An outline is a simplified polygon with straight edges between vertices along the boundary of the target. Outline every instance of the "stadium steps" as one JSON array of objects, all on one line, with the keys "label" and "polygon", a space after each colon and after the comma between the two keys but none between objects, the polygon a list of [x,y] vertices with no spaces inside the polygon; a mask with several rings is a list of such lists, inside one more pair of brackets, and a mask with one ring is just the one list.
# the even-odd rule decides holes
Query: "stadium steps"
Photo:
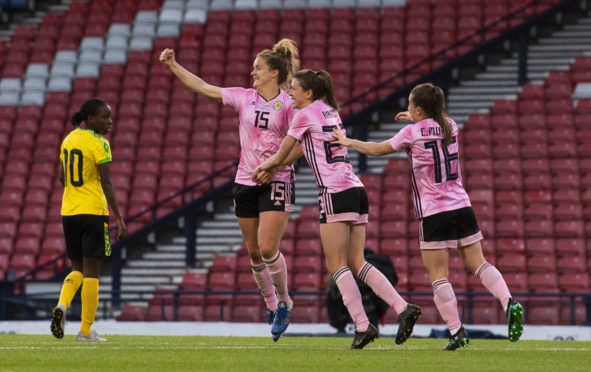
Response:
[{"label": "stadium steps", "polygon": [[[460,126],[464,124],[469,114],[477,112],[486,114],[496,99],[514,99],[521,89],[517,84],[518,65],[519,60],[517,51],[511,57],[501,60],[500,64],[488,66],[487,71],[476,75],[474,80],[462,81],[460,86],[451,88],[448,95],[448,111]],[[529,82],[543,81],[551,70],[567,70],[573,62],[575,57],[587,52],[591,52],[591,17],[587,16],[578,20],[575,24],[565,25],[563,30],[554,32],[550,37],[542,38],[535,44],[529,46],[528,61],[528,78]]]}]

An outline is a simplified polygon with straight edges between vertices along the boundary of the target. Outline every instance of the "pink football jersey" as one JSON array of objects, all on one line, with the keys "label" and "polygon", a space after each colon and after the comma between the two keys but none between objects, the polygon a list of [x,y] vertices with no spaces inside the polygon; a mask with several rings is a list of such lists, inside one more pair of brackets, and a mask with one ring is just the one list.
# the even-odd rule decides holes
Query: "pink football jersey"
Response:
[{"label": "pink football jersey", "polygon": [[304,155],[314,174],[319,193],[334,193],[355,187],[363,187],[362,183],[356,175],[349,161],[347,148],[343,146],[330,144],[334,141],[333,130],[339,128],[345,135],[345,131],[338,112],[321,100],[317,100],[295,114],[288,134],[301,142]]},{"label": "pink football jersey", "polygon": [[443,131],[437,122],[429,118],[405,127],[388,141],[395,151],[406,151],[411,164],[411,182],[416,218],[420,219],[438,213],[470,206],[470,200],[462,184],[457,138],[458,130],[456,123],[452,119],[447,118],[452,127],[452,142],[447,146],[442,146]]},{"label": "pink football jersey", "polygon": [[[251,174],[257,166],[272,155],[276,153],[289,128],[289,124],[295,113],[291,99],[287,93],[281,90],[277,96],[268,101],[261,97],[255,89],[235,88],[222,88],[222,94],[223,104],[231,106],[238,111],[240,121],[239,128],[241,149],[239,166],[235,179],[236,183],[251,186],[259,184],[251,179]],[[274,181],[291,182],[295,181],[293,166],[287,166],[276,174]]]}]

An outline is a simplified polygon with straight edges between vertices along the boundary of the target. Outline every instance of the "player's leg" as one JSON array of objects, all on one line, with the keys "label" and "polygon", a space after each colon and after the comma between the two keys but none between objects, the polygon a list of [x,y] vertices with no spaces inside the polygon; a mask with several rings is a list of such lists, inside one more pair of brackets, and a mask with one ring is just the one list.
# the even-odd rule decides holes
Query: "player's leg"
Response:
[{"label": "player's leg", "polygon": [[346,222],[332,222],[330,223],[321,223],[320,228],[321,238],[324,252],[327,270],[333,277],[342,295],[343,301],[356,326],[356,334],[351,348],[356,349],[360,349],[373,340],[378,336],[378,331],[369,321],[363,307],[361,295],[358,286],[350,269],[347,265],[347,250],[349,245],[350,223]]},{"label": "player's leg", "polygon": [[261,253],[258,241],[258,235],[259,217],[255,218],[238,218],[238,222],[247,247],[248,253],[250,258],[252,273],[258,288],[266,304],[267,318],[267,323],[272,324],[278,301],[276,295],[270,274],[264,261]]},{"label": "player's leg", "polygon": [[507,316],[508,328],[508,336],[511,342],[515,342],[520,338],[523,331],[523,324],[522,317],[523,309],[521,304],[512,299],[510,292],[502,275],[497,268],[486,261],[483,255],[480,240],[475,243],[459,248],[460,254],[467,268],[472,272],[480,279],[487,290],[499,300]]},{"label": "player's leg", "polygon": [[467,344],[469,339],[464,336],[457,306],[457,300],[451,284],[448,280],[449,275],[448,270],[449,253],[448,249],[454,249],[458,247],[457,210],[453,210],[432,215],[419,220],[419,243],[422,259],[432,284],[435,304],[442,318],[447,324],[452,336],[444,350],[454,350]]},{"label": "player's leg", "polygon": [[98,305],[99,283],[99,277],[102,264],[105,256],[110,253],[110,244],[108,232],[108,216],[97,216],[87,215],[82,227],[83,229],[83,270],[84,278],[81,293],[82,308],[80,332],[78,334],[77,341],[106,341],[106,339],[99,337],[97,333],[91,328],[94,321]]},{"label": "player's leg", "polygon": [[465,345],[469,342],[461,323],[457,306],[457,300],[451,284],[448,280],[448,265],[449,253],[447,248],[442,249],[421,249],[422,258],[432,283],[435,304],[442,318],[447,324],[452,336],[444,350],[454,350]]},{"label": "player's leg", "polygon": [[279,243],[286,229],[295,198],[293,184],[284,182],[273,182],[268,185],[261,186],[258,195],[259,222],[258,239],[262,255],[276,292],[278,301],[277,308],[273,321],[272,330],[273,340],[277,341],[288,327],[293,311],[293,302],[289,296],[288,287],[288,277],[286,261],[283,255],[279,250]]},{"label": "player's leg", "polygon": [[415,324],[421,312],[420,307],[413,304],[409,304],[403,299],[384,275],[371,264],[364,259],[363,255],[363,251],[365,244],[365,224],[351,225],[348,253],[348,263],[352,270],[357,273],[357,277],[371,288],[373,292],[394,309],[398,315],[398,321],[399,325],[396,337],[396,344],[403,344],[411,335]]},{"label": "player's leg", "polygon": [[52,322],[50,328],[53,335],[59,339],[63,338],[65,330],[66,312],[75,294],[78,290],[83,280],[81,237],[79,228],[76,224],[76,216],[65,216],[62,220],[66,243],[66,249],[68,257],[71,261],[72,266],[72,270],[66,277],[63,282],[57,306],[52,311]]},{"label": "player's leg", "polygon": [[289,216],[288,212],[267,211],[260,213],[259,221],[258,239],[262,255],[276,292],[278,301],[272,328],[273,341],[277,341],[287,328],[289,324],[293,310],[293,302],[289,296],[288,287],[288,280],[287,265],[284,257],[279,250],[279,244],[287,226]]},{"label": "player's leg", "polygon": [[241,185],[235,183],[233,187],[233,194],[235,205],[235,211],[242,234],[249,254],[253,276],[266,305],[267,317],[267,323],[272,324],[277,305],[277,298],[270,274],[263,260],[258,240],[259,217],[258,200],[256,187]]}]

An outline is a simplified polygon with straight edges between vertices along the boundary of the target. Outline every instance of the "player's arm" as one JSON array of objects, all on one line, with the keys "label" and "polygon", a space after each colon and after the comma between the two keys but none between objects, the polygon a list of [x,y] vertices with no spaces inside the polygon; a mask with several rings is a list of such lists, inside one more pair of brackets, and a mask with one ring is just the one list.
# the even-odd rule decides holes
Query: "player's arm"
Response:
[{"label": "player's arm", "polygon": [[274,178],[278,171],[283,168],[290,165],[302,156],[303,156],[303,152],[301,148],[301,144],[298,140],[297,143],[293,148],[287,157],[284,161],[282,165],[276,167],[269,171],[263,171],[258,174],[257,180],[265,184],[270,183]]},{"label": "player's arm", "polygon": [[262,163],[253,171],[251,179],[261,181],[259,178],[259,174],[264,171],[270,171],[275,168],[282,167],[290,155],[292,150],[295,146],[298,141],[294,137],[287,135],[282,142],[277,152]]},{"label": "player's arm", "polygon": [[59,172],[58,176],[59,180],[63,187],[64,185],[65,187],[65,181],[63,165],[61,161],[60,160],[59,167]]},{"label": "player's arm", "polygon": [[203,96],[219,102],[222,102],[221,88],[207,83],[203,80],[186,69],[175,60],[174,50],[168,48],[163,50],[159,58],[160,62],[166,66],[183,84],[193,91]]},{"label": "player's arm", "polygon": [[114,212],[118,229],[117,238],[119,240],[123,239],[127,234],[127,229],[122,217],[116,200],[114,188],[111,180],[110,171],[110,162],[104,162],[106,163],[98,164],[98,168],[101,180],[101,185],[106,198],[108,204]]},{"label": "player's arm", "polygon": [[395,152],[390,144],[387,140],[380,143],[370,142],[365,142],[348,138],[344,136],[340,130],[333,130],[333,135],[336,141],[332,141],[331,144],[341,145],[347,147],[351,147],[362,153],[374,156],[381,156],[393,153]]},{"label": "player's arm", "polygon": [[296,140],[296,142],[289,154],[285,159],[279,168],[282,168],[290,165],[301,157],[303,156],[303,151],[301,147],[301,142]]}]

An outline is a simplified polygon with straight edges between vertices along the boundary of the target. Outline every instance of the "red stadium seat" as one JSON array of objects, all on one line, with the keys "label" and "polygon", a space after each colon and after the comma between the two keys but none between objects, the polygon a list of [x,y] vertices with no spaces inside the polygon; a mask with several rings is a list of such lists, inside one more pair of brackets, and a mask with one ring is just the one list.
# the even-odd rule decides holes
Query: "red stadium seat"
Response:
[{"label": "red stadium seat", "polygon": [[497,239],[496,244],[496,252],[502,254],[524,254],[526,251],[526,247],[524,239],[512,238],[506,238],[502,239]]},{"label": "red stadium seat", "polygon": [[500,220],[505,219],[509,219],[513,220],[518,219],[523,219],[523,207],[521,204],[511,203],[499,203],[496,208],[495,213],[496,218]]},{"label": "red stadium seat", "polygon": [[585,258],[580,257],[576,256],[572,256],[568,256],[560,257],[557,261],[557,266],[559,270],[559,273],[569,273],[567,272],[576,273],[581,273],[587,271],[587,263]]},{"label": "red stadium seat", "polygon": [[389,238],[380,240],[380,246],[379,253],[391,256],[397,256],[406,255],[408,251],[407,239],[403,238],[393,239],[387,239]]},{"label": "red stadium seat", "polygon": [[323,250],[320,242],[318,238],[314,239],[300,239],[296,240],[294,253],[297,255],[317,255],[319,256],[323,254]]},{"label": "red stadium seat", "polygon": [[497,236],[501,237],[514,238],[519,238],[523,236],[524,228],[523,221],[519,220],[506,220],[497,222],[495,227]]},{"label": "red stadium seat", "polygon": [[584,222],[581,220],[570,220],[568,221],[556,221],[554,228],[554,236],[564,238],[582,238],[584,235]]},{"label": "red stadium seat", "polygon": [[523,273],[518,273],[507,273],[502,275],[507,285],[511,291],[517,292],[528,291],[527,274]]},{"label": "red stadium seat", "polygon": [[36,261],[35,260],[35,254],[27,253],[25,254],[14,254],[11,259],[9,267],[17,271],[16,276],[19,277],[27,272],[32,270],[35,266]]},{"label": "red stadium seat", "polygon": [[43,241],[41,248],[41,251],[45,254],[58,254],[65,253],[66,251],[65,239],[62,237],[46,237]]},{"label": "red stadium seat", "polygon": [[568,292],[589,292],[589,274],[585,272],[585,273],[580,272],[578,273],[563,273],[558,276],[558,285],[561,290]]},{"label": "red stadium seat", "polygon": [[116,321],[144,321],[147,310],[146,306],[140,305],[135,305],[125,304],[122,308],[120,315],[116,317]]},{"label": "red stadium seat", "polygon": [[214,290],[233,290],[235,281],[235,271],[229,272],[218,271],[214,271],[209,273],[208,283],[207,288]]},{"label": "red stadium seat", "polygon": [[216,255],[213,261],[212,265],[209,269],[210,272],[219,271],[232,271],[232,272],[236,270],[237,263],[237,259],[235,255]]},{"label": "red stadium seat", "polygon": [[558,284],[557,277],[556,273],[534,273],[528,275],[528,285],[530,290],[537,291],[542,291],[540,292],[551,290],[558,288]]},{"label": "red stadium seat", "polygon": [[191,272],[189,271],[184,274],[181,282],[179,285],[179,289],[196,290],[201,289],[205,289],[207,284],[207,274],[200,272]]},{"label": "red stadium seat", "polygon": [[497,259],[496,265],[502,273],[509,272],[526,272],[526,258],[525,254],[501,254]]},{"label": "red stadium seat", "polygon": [[581,257],[585,255],[585,240],[581,238],[559,238],[554,241],[555,250],[556,254],[560,256],[565,255],[575,255]]},{"label": "red stadium seat", "polygon": [[547,220],[552,219],[553,213],[553,209],[551,204],[547,203],[531,203],[525,208],[524,212],[524,216],[526,220]]},{"label": "red stadium seat", "polygon": [[424,271],[416,271],[411,273],[410,274],[408,287],[412,290],[417,291],[432,291],[432,284],[429,278],[429,275]]},{"label": "red stadium seat", "polygon": [[554,255],[555,249],[555,244],[553,239],[548,239],[530,238],[526,240],[526,250],[528,254],[542,254]]},{"label": "red stadium seat", "polygon": [[320,284],[322,279],[320,272],[298,272],[294,274],[293,286],[296,290],[300,291],[305,290],[318,290],[324,286]]},{"label": "red stadium seat", "polygon": [[296,273],[305,272],[320,272],[324,266],[322,256],[317,255],[315,256],[310,256],[300,255],[295,257],[294,262],[294,268],[296,271]]},{"label": "red stadium seat", "polygon": [[527,263],[528,272],[532,273],[537,272],[556,272],[556,258],[552,255],[547,255],[537,254],[528,258]]},{"label": "red stadium seat", "polygon": [[317,220],[312,220],[307,219],[298,221],[297,226],[297,236],[303,238],[311,238],[319,236],[320,226],[320,222]]},{"label": "red stadium seat", "polygon": [[539,304],[541,305],[531,304],[528,308],[526,314],[527,323],[536,325],[534,324],[553,325],[558,324],[559,316],[559,311],[558,304],[554,305],[549,305],[546,303]]}]

